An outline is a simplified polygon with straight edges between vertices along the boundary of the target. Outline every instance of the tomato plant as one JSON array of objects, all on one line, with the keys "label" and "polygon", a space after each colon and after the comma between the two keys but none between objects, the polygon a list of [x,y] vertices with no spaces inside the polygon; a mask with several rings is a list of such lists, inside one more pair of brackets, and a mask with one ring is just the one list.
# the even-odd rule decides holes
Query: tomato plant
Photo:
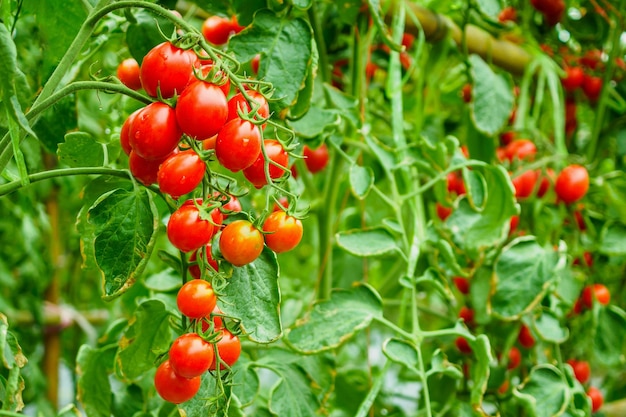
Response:
[{"label": "tomato plant", "polygon": [[13,0],[0,6],[0,237],[0,415],[77,416],[379,416],[586,416],[596,412],[608,417],[625,416],[626,277],[626,92],[625,3],[621,0],[444,1],[157,1],[69,0],[62,2]]}]

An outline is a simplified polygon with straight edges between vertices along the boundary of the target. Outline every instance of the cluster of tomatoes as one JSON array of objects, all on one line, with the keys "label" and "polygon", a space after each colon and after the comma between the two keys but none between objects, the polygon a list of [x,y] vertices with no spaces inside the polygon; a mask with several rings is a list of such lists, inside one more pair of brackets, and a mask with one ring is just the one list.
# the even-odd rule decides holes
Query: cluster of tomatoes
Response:
[{"label": "cluster of tomatoes", "polygon": [[[133,176],[146,186],[157,184],[161,193],[168,195],[175,201],[186,196],[168,219],[167,236],[173,246],[188,256],[189,272],[193,279],[184,283],[177,295],[177,307],[188,322],[187,331],[172,343],[167,359],[158,366],[154,381],[156,390],[164,400],[177,404],[192,399],[200,388],[202,375],[208,371],[227,370],[238,360],[241,350],[240,338],[224,325],[223,314],[217,307],[218,295],[212,285],[213,278],[219,274],[220,262],[227,262],[234,267],[242,267],[255,261],[266,247],[277,253],[288,251],[298,246],[303,234],[303,227],[300,219],[290,214],[288,199],[283,199],[270,211],[253,220],[242,212],[241,201],[221,188],[209,165],[215,160],[228,171],[241,173],[253,187],[258,189],[286,178],[290,174],[288,150],[277,139],[262,139],[270,114],[268,102],[261,92],[245,87],[254,84],[248,78],[235,84],[241,86],[231,93],[231,76],[224,71],[201,50],[184,49],[167,40],[146,53],[140,67],[134,59],[124,60],[118,67],[117,75],[121,82],[135,90],[143,89],[155,101],[131,114],[123,124],[120,134],[121,147],[128,156],[129,169]],[[202,33],[215,46],[227,42],[229,36],[242,30],[235,20],[213,16],[204,23]],[[305,163],[311,172],[321,171],[328,161],[328,151],[325,145],[313,150],[304,146]]]}]

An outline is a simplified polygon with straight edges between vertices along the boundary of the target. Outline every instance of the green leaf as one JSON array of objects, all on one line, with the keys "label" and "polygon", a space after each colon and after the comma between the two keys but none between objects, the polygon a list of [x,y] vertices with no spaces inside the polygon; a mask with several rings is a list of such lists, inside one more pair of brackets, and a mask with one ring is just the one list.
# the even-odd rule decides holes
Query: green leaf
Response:
[{"label": "green leaf", "polygon": [[470,204],[474,210],[483,210],[485,201],[487,194],[487,185],[484,177],[479,171],[471,170],[464,168],[463,171],[463,179],[467,192],[467,197]]},{"label": "green leaf", "polygon": [[145,372],[155,367],[155,360],[162,354],[168,351],[172,338],[169,322],[169,314],[164,303],[155,299],[142,302],[137,308],[127,330],[119,341],[119,350],[116,357],[116,364],[120,375],[127,380],[135,380]]},{"label": "green leaf", "polygon": [[490,341],[486,334],[479,334],[474,341],[469,342],[476,360],[471,369],[471,379],[473,382],[470,398],[473,406],[477,410],[482,404],[482,400],[487,388],[489,379],[490,371],[489,365],[492,359]]},{"label": "green leaf", "polygon": [[78,408],[73,404],[68,404],[68,405],[64,407],[58,412],[57,417],[82,417],[82,414]]},{"label": "green leaf", "polygon": [[626,255],[626,226],[620,223],[609,223],[603,228],[601,235],[601,241],[599,249],[600,253],[611,256],[621,256]]},{"label": "green leaf", "polygon": [[570,392],[559,370],[551,365],[545,364],[534,367],[520,391],[514,390],[514,394],[522,403],[529,414],[538,417],[552,417],[561,415],[566,409],[570,401]]},{"label": "green leaf", "polygon": [[244,355],[242,355],[233,367],[233,392],[239,399],[242,405],[245,406],[252,404],[259,390],[260,383],[258,375],[250,360]]},{"label": "green leaf", "polygon": [[349,290],[338,290],[333,292],[330,299],[316,304],[308,316],[300,321],[286,333],[286,340],[292,347],[298,351],[309,354],[336,348],[359,331],[369,326],[373,319],[382,316],[382,301],[374,289],[366,285],[361,285]]},{"label": "green leaf", "polygon": [[471,107],[472,117],[474,124],[478,130],[488,135],[492,136],[499,132],[506,124],[513,108],[514,99],[512,89],[504,76],[494,73],[488,64],[479,56],[474,54],[469,57],[471,68],[472,78],[474,82],[472,93],[473,98]]},{"label": "green leaf", "polygon": [[229,0],[195,0],[194,2],[200,7],[207,12],[212,15],[216,15],[229,16],[231,15]]},{"label": "green leaf", "polygon": [[397,243],[391,234],[384,228],[374,228],[370,229],[358,229],[336,233],[337,245],[353,255],[364,257],[378,256],[398,250]]},{"label": "green leaf", "polygon": [[160,292],[171,292],[179,289],[181,285],[181,279],[180,275],[172,269],[166,269],[162,271],[145,279],[144,284],[145,287],[153,291]]},{"label": "green leaf", "polygon": [[111,387],[109,381],[109,373],[113,368],[115,356],[117,349],[117,345],[110,345],[98,349],[82,344],[77,355],[77,374],[79,375],[77,387],[78,391],[78,398],[88,416],[103,417],[111,416],[112,396]]},{"label": "green leaf", "polygon": [[15,44],[11,35],[5,25],[1,24],[0,27],[0,73],[3,75],[0,78],[0,85],[2,86],[1,95],[4,99],[8,98],[14,91],[14,81],[18,73],[17,60],[17,53]]},{"label": "green leaf", "polygon": [[612,305],[605,308],[601,308],[598,314],[597,323],[593,340],[594,354],[596,359],[608,367],[621,365],[623,356],[626,351],[626,314],[621,308]]},{"label": "green leaf", "polygon": [[484,178],[486,186],[486,199],[482,211],[477,211],[473,209],[466,198],[460,198],[457,207],[446,221],[445,226],[451,239],[461,248],[468,252],[468,256],[476,256],[480,253],[497,245],[505,239],[508,232],[508,227],[511,216],[519,212],[519,208],[515,200],[513,187],[506,171],[502,166],[484,166],[473,168],[481,173]]},{"label": "green leaf", "polygon": [[[202,380],[200,388],[194,397],[190,400],[178,405],[179,412],[181,416],[192,417],[205,417],[209,415],[213,417],[246,417],[241,411],[241,405],[237,397],[232,394],[233,385],[225,385],[223,394],[220,390],[216,383],[216,377],[207,371],[202,376]],[[213,411],[208,415],[208,410]]]},{"label": "green leaf", "polygon": [[16,368],[21,368],[25,366],[28,361],[22,352],[22,350],[15,337],[12,333],[8,331],[8,323],[7,318],[4,314],[0,313],[0,356],[0,361],[4,367],[9,370]]},{"label": "green leaf", "polygon": [[141,64],[145,55],[155,46],[165,41],[161,32],[166,35],[172,34],[175,28],[173,23],[164,17],[155,15],[149,11],[142,9],[138,9],[133,15],[134,21],[129,24],[126,34],[126,41],[130,54],[137,62]]},{"label": "green leaf", "polygon": [[413,370],[418,370],[418,356],[417,347],[411,342],[395,338],[389,338],[383,344],[383,353],[391,360]]},{"label": "green leaf", "polygon": [[477,4],[481,11],[492,18],[496,19],[501,10],[500,1],[498,0],[477,0]]},{"label": "green leaf", "polygon": [[278,284],[279,269],[275,254],[269,248],[264,248],[263,252],[253,263],[240,267],[234,267],[232,277],[220,296],[218,301],[220,309],[226,314],[240,319],[244,330],[251,340],[261,343],[269,343],[279,338],[282,333],[282,326],[279,313],[280,295]]},{"label": "green leaf", "polygon": [[72,132],[65,135],[65,142],[58,145],[57,153],[60,161],[70,167],[96,167],[103,166],[104,162],[104,149],[103,145],[97,142],[89,133],[83,132]]},{"label": "green leaf", "polygon": [[319,415],[317,411],[320,405],[319,402],[311,390],[310,384],[304,373],[297,367],[291,367],[283,366],[279,368],[280,378],[272,388],[270,394],[270,409],[273,414],[277,416],[292,417],[311,417]]},{"label": "green leaf", "polygon": [[337,129],[340,119],[336,111],[332,110],[324,109],[314,106],[312,106],[304,116],[298,120],[291,122],[292,127],[297,134],[303,138],[314,138],[324,133],[329,133]]},{"label": "green leaf", "polygon": [[556,276],[554,271],[558,260],[557,253],[551,248],[547,249],[539,245],[533,236],[516,240],[502,252],[495,265],[495,275],[496,281],[495,292],[491,299],[492,313],[506,319],[515,319],[534,308],[541,300]]},{"label": "green leaf", "polygon": [[354,164],[350,167],[349,176],[350,184],[352,192],[358,199],[362,200],[366,198],[369,192],[373,185],[374,181],[374,175],[373,170],[369,167],[364,167]]},{"label": "green leaf", "polygon": [[273,84],[275,89],[273,97],[278,108],[285,108],[295,103],[299,91],[304,88],[309,66],[312,62],[313,52],[313,38],[312,31],[307,21],[303,19],[290,19],[286,17],[280,17],[268,10],[260,10],[255,15],[252,25],[230,39],[228,47],[240,62],[249,62],[256,54],[261,53],[264,59],[260,61],[258,78]]},{"label": "green leaf", "polygon": [[93,243],[96,261],[104,279],[104,299],[111,299],[120,295],[132,286],[145,267],[154,247],[159,222],[158,214],[151,195],[143,188],[136,187],[134,190],[116,189],[101,196],[90,208],[88,214],[88,221],[94,228],[95,239]]},{"label": "green leaf", "polygon": [[31,13],[37,17],[37,32],[43,46],[43,62],[41,69],[44,80],[48,78],[58,63],[65,54],[73,41],[87,15],[82,1],[78,0],[71,0],[60,2],[44,0],[33,0],[25,3],[25,12]]},{"label": "green leaf", "polygon": [[311,7],[311,4],[312,0],[292,0],[292,4],[297,8],[303,10],[305,10]]},{"label": "green leaf", "polygon": [[552,311],[544,310],[540,316],[535,319],[535,329],[543,341],[560,344],[565,342],[569,337],[569,329],[561,325],[557,316]]}]

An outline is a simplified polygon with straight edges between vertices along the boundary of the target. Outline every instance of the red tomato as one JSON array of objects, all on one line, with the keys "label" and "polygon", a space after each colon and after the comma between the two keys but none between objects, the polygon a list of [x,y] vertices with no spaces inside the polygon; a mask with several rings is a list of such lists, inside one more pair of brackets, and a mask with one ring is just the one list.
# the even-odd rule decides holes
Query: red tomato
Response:
[{"label": "red tomato", "polygon": [[[203,80],[206,82],[211,83],[217,85],[221,89],[225,96],[228,96],[230,89],[230,80],[227,75],[223,71],[219,70],[214,70],[214,66],[211,60],[207,59],[206,61],[201,61],[202,63],[201,71]],[[198,79],[192,78],[189,84],[194,83]]]},{"label": "red tomato", "polygon": [[[129,159],[129,168],[131,173],[135,178],[146,186],[150,186],[158,181],[158,175],[159,169],[164,160],[163,159],[149,160],[143,158],[133,151],[130,152]],[[169,156],[165,158],[171,157]]]},{"label": "red tomato", "polygon": [[514,346],[509,350],[508,357],[508,361],[507,368],[508,370],[512,370],[516,368],[520,365],[522,357],[520,350],[516,347]]},{"label": "red tomato", "polygon": [[169,98],[181,93],[187,85],[193,76],[193,67],[200,68],[200,63],[198,58],[193,50],[184,50],[179,48],[167,41],[156,46],[146,54],[141,65],[141,82],[143,87],[147,94],[153,97],[157,97],[159,90],[162,98]]},{"label": "red tomato", "polygon": [[199,390],[201,383],[201,377],[197,377],[189,379],[176,374],[170,364],[169,359],[158,366],[154,379],[154,383],[157,393],[165,400],[172,403],[177,404],[187,401],[193,398]]},{"label": "red tomato", "polygon": [[453,192],[460,196],[466,194],[466,190],[461,172],[450,172],[447,176],[447,188],[448,192]]},{"label": "red tomato", "polygon": [[201,219],[199,211],[193,203],[185,203],[174,212],[170,217],[167,227],[167,234],[170,241],[176,248],[184,252],[190,252],[208,244],[213,236],[216,232],[223,219],[221,212],[216,208],[211,211],[211,221]]},{"label": "red tomato", "polygon": [[263,225],[264,236],[266,245],[275,252],[278,253],[289,251],[296,247],[301,240],[303,233],[303,228],[301,220],[291,216],[287,215],[287,213],[281,210],[272,212],[267,218]]},{"label": "red tomato", "polygon": [[184,316],[193,319],[201,319],[210,315],[210,314],[215,307],[217,302],[217,298],[210,283],[201,279],[195,279],[187,282],[181,287],[177,295],[177,304],[178,308]]},{"label": "red tomato", "polygon": [[232,264],[239,267],[250,263],[257,259],[263,250],[264,242],[263,235],[253,224],[246,220],[236,220],[225,227],[222,232],[219,241],[220,252],[225,259]]},{"label": "red tomato", "polygon": [[224,93],[217,85],[207,82],[201,80],[197,80],[185,88],[178,99],[176,106],[176,118],[183,133],[198,140],[203,140],[208,139],[217,134],[226,122],[228,115],[228,102]]},{"label": "red tomato", "polygon": [[243,29],[237,22],[235,15],[231,19],[219,16],[211,16],[205,20],[202,26],[202,33],[207,41],[215,45],[220,45],[224,44],[229,40],[230,36],[239,32]]},{"label": "red tomato", "polygon": [[436,213],[440,220],[445,221],[452,213],[453,209],[448,207],[443,206],[443,205],[438,202],[436,204]]},{"label": "red tomato", "polygon": [[166,159],[161,165],[158,172],[158,183],[161,191],[175,198],[177,198],[192,191],[201,183],[205,173],[206,164],[194,150],[187,150],[175,154]]},{"label": "red tomato", "polygon": [[591,372],[590,366],[588,362],[583,360],[579,361],[574,359],[571,359],[566,362],[572,367],[575,377],[581,384],[585,384],[589,380]]},{"label": "red tomato", "polygon": [[537,179],[537,172],[533,170],[528,170],[519,175],[512,179],[513,184],[515,189],[515,194],[516,198],[521,199],[527,198],[531,196],[534,190]]},{"label": "red tomato", "polygon": [[242,211],[242,207],[241,203],[237,197],[231,195],[227,195],[221,194],[217,191],[213,193],[213,197],[218,201],[222,203],[222,211],[225,211],[227,213],[223,213],[224,219],[226,219],[229,213],[236,213]]},{"label": "red tomato", "polygon": [[517,215],[513,215],[512,217],[511,215],[510,221],[509,236],[513,234],[516,230],[518,226],[519,222],[519,216]]},{"label": "red tomato", "polygon": [[535,344],[535,339],[530,330],[525,324],[522,324],[518,337],[518,340],[521,346],[528,349],[532,348]]},{"label": "red tomato", "polygon": [[455,339],[455,344],[457,348],[461,353],[466,354],[470,354],[472,353],[472,349],[467,341],[464,337],[460,336]]},{"label": "red tomato", "polygon": [[209,330],[210,326],[209,322],[206,320],[212,320],[214,327],[214,331],[217,331],[223,328],[223,322],[222,317],[223,313],[217,305],[213,310],[208,318],[205,318],[202,322],[202,331],[205,332]]},{"label": "red tomato", "polygon": [[[241,343],[238,336],[234,335],[225,328],[220,329],[221,334],[221,338],[217,341],[216,346],[220,361],[220,370],[225,370],[226,366],[231,367],[236,363],[240,356],[241,352]],[[209,370],[216,370],[217,366],[217,361],[214,361]]]},{"label": "red tomato", "polygon": [[138,109],[129,115],[123,124],[120,133],[120,143],[122,148],[126,155],[130,155],[132,148],[131,143],[130,145],[131,126],[134,120],[137,115],[142,109]]},{"label": "red tomato", "polygon": [[461,294],[465,294],[463,295],[469,294],[470,290],[470,282],[467,278],[461,277],[454,277],[453,280],[454,284]]},{"label": "red tomato", "polygon": [[593,76],[586,75],[583,82],[582,87],[584,93],[591,102],[595,102],[599,99],[602,89],[603,85],[603,81],[601,77]]},{"label": "red tomato", "polygon": [[[275,140],[265,140],[264,143],[265,151],[270,160],[277,165],[270,163],[269,166],[269,175],[272,180],[279,178],[288,171],[289,156],[279,141]],[[243,173],[247,180],[251,182],[255,188],[259,189],[268,183],[265,174],[265,159],[262,151],[253,164],[243,170]]]},{"label": "red tomato", "polygon": [[587,391],[586,392],[587,396],[590,398],[591,404],[592,413],[596,412],[602,407],[604,399],[602,392],[597,388],[595,387],[589,387]]},{"label": "red tomato", "polygon": [[117,68],[117,76],[122,83],[129,88],[133,90],[138,90],[142,88],[140,76],[140,70],[139,65],[134,58],[127,58],[120,63]]},{"label": "red tomato", "polygon": [[498,16],[498,18],[499,22],[503,23],[508,21],[515,22],[517,19],[517,15],[516,10],[514,7],[510,6],[503,9],[502,10]]},{"label": "red tomato", "polygon": [[506,146],[508,145],[516,139],[516,133],[513,131],[508,131],[500,134],[499,139],[500,137],[500,145],[502,146]]},{"label": "red tomato", "polygon": [[533,160],[537,150],[535,144],[531,141],[527,139],[518,139],[513,141],[508,145],[506,146],[505,151],[506,158],[511,162],[515,159],[524,160]]},{"label": "red tomato", "polygon": [[177,123],[174,109],[162,102],[154,102],[143,108],[134,118],[130,127],[130,137],[129,141],[132,148],[138,155],[145,159],[163,159],[176,149],[182,135],[180,128]]},{"label": "red tomato", "polygon": [[548,191],[550,187],[556,180],[556,175],[553,169],[547,167],[545,174],[542,172],[538,174],[540,180],[540,184],[537,191],[537,196],[540,198],[544,196]]},{"label": "red tomato", "polygon": [[260,62],[260,54],[256,54],[251,61],[251,68],[254,74],[258,74]]},{"label": "red tomato", "polygon": [[566,73],[566,77],[561,80],[564,89],[569,92],[573,92],[574,91],[582,86],[584,80],[585,74],[582,68],[578,67],[569,67],[565,69]]},{"label": "red tomato", "polygon": [[[245,114],[249,114],[251,112],[251,108],[250,104],[243,95],[242,93],[238,93],[228,100],[228,120],[236,119],[240,117],[238,112],[240,111]],[[267,101],[261,93],[253,90],[247,90],[246,92],[258,106],[257,112],[259,121],[260,120],[269,118],[269,106]]]},{"label": "red tomato", "polygon": [[605,305],[609,304],[611,297],[610,292],[606,286],[602,284],[597,283],[595,284],[586,286],[583,290],[581,296],[582,306],[585,308],[591,309],[593,306],[594,299],[598,301],[600,304]]},{"label": "red tomato", "polygon": [[[217,261],[213,258],[212,253],[212,246],[210,243],[206,245],[206,250],[207,258],[205,261],[205,265],[208,263],[215,271],[219,271],[219,267]],[[196,265],[190,265],[188,268],[189,273],[191,274],[193,278],[197,279],[201,279],[201,272],[200,267],[197,263]],[[189,260],[190,263],[196,262],[198,258],[197,255],[198,251],[194,251],[190,257]],[[200,250],[200,259],[204,259],[204,250]]]},{"label": "red tomato", "polygon": [[261,151],[261,135],[258,127],[250,122],[238,118],[227,122],[220,131],[217,138],[215,148],[216,157],[222,166],[234,172],[237,172],[248,167],[254,163]]},{"label": "red tomato", "polygon": [[570,204],[583,198],[587,193],[589,186],[589,176],[585,167],[578,165],[570,165],[563,169],[557,178],[555,186],[555,191],[559,199],[565,203]]},{"label": "red tomato", "polygon": [[283,196],[278,199],[278,202],[274,203],[272,211],[276,211],[285,210],[289,208],[289,202],[288,198]]},{"label": "red tomato", "polygon": [[601,65],[602,61],[602,52],[596,48],[592,50],[588,50],[579,60],[580,64],[592,70],[596,69]]},{"label": "red tomato", "polygon": [[188,333],[180,336],[172,343],[169,352],[169,361],[171,367],[177,375],[186,378],[193,378],[201,375],[208,370],[214,361],[214,354],[212,345],[203,339],[197,333]]},{"label": "red tomato", "polygon": [[466,323],[466,325],[470,326],[473,324],[474,318],[474,314],[475,316],[474,310],[466,306],[462,306],[458,314],[458,317]]},{"label": "red tomato", "polygon": [[328,163],[329,159],[329,152],[326,144],[324,143],[315,149],[311,149],[305,144],[303,150],[304,161],[309,171],[314,174],[324,169]]}]

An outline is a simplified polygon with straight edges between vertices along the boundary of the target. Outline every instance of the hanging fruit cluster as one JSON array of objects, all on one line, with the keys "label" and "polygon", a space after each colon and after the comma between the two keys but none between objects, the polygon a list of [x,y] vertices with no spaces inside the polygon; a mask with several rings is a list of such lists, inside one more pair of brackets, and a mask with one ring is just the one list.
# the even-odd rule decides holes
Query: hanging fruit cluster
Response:
[{"label": "hanging fruit cluster", "polygon": [[[216,371],[221,382],[220,371],[227,372],[241,354],[240,331],[236,318],[230,318],[232,332],[224,325],[223,314],[217,306],[218,295],[214,279],[227,286],[227,277],[219,276],[220,262],[226,262],[236,269],[254,262],[266,246],[276,253],[288,251],[299,245],[303,232],[302,221],[291,213],[297,197],[282,187],[291,173],[289,153],[294,150],[293,133],[272,120],[263,82],[238,75],[232,68],[239,64],[220,54],[220,50],[183,35],[178,39],[161,43],[147,53],[140,66],[132,59],[124,60],[118,68],[118,78],[128,87],[137,90],[142,88],[155,101],[131,114],[124,123],[120,135],[121,147],[129,158],[129,168],[133,176],[145,186],[157,185],[161,193],[171,197],[172,212],[167,223],[167,235],[170,243],[185,255],[189,273],[194,279],[184,282],[177,295],[177,306],[183,317],[184,333],[172,343],[167,359],[158,366],[154,381],[157,392],[167,401],[178,404],[194,397],[200,388],[202,374]],[[202,30],[204,39],[215,45],[225,43],[231,35],[244,29],[233,20],[213,16],[206,21]],[[256,218],[243,211],[241,203],[231,189],[260,188],[271,185],[265,210]],[[221,168],[234,173],[241,172],[249,184],[238,184],[236,179],[217,172]],[[269,123],[276,138],[264,139],[264,132]],[[274,199],[280,203],[269,205]]]}]

